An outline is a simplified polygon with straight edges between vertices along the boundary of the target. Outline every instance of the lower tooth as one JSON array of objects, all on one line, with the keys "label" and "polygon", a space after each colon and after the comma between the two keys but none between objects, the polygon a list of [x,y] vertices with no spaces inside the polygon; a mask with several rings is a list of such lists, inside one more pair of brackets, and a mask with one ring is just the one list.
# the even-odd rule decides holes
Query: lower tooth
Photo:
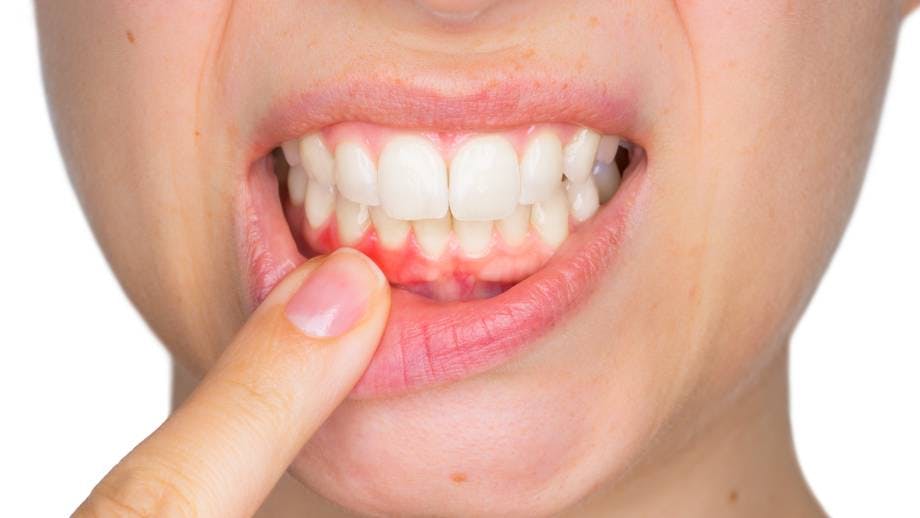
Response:
[{"label": "lower tooth", "polygon": [[383,248],[398,249],[403,246],[410,231],[411,227],[407,221],[395,219],[388,216],[384,210],[380,207],[370,207],[370,217],[375,227],[378,238]]},{"label": "lower tooth", "polygon": [[596,162],[591,173],[598,191],[599,203],[603,204],[610,200],[618,188],[621,180],[621,176],[615,162],[608,164],[601,162]]},{"label": "lower tooth", "polygon": [[307,220],[312,228],[317,229],[323,226],[329,218],[335,206],[336,198],[334,187],[321,184],[312,178],[307,181],[305,199],[305,209]]},{"label": "lower tooth", "polygon": [[337,196],[335,207],[338,234],[340,242],[345,245],[353,245],[360,241],[371,223],[367,206],[353,202],[341,196]]},{"label": "lower tooth", "polygon": [[568,236],[569,229],[568,218],[568,204],[565,190],[560,186],[550,198],[542,202],[533,205],[531,217],[531,223],[544,242],[554,248],[562,244]]},{"label": "lower tooth", "polygon": [[299,166],[294,166],[289,169],[287,180],[287,186],[290,199],[294,205],[299,205],[304,202],[307,180],[307,175],[303,168]]},{"label": "lower tooth", "polygon": [[487,255],[491,247],[493,226],[491,221],[458,221],[454,221],[453,228],[461,248],[467,258],[480,258]]},{"label": "lower tooth", "polygon": [[589,177],[587,180],[581,183],[575,183],[568,180],[565,183],[566,191],[572,216],[578,222],[586,221],[596,213],[599,206],[599,197],[597,188],[592,178]]},{"label": "lower tooth", "polygon": [[529,231],[531,214],[531,207],[528,205],[519,205],[511,216],[498,221],[497,226],[504,242],[508,245],[514,247],[523,243]]},{"label": "lower tooth", "polygon": [[430,259],[438,259],[443,253],[449,240],[452,223],[450,213],[446,216],[438,219],[433,219],[417,220],[412,222],[415,236],[423,255]]}]

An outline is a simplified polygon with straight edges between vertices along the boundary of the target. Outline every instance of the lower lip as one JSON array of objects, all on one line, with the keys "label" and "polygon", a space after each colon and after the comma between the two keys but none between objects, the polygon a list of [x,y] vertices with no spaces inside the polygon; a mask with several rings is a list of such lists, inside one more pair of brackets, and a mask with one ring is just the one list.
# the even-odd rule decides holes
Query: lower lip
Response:
[{"label": "lower lip", "polygon": [[[494,298],[440,303],[395,287],[392,291],[391,313],[383,337],[367,369],[351,393],[352,398],[388,397],[462,379],[490,369],[510,359],[562,321],[587,299],[600,276],[615,266],[623,240],[639,208],[637,201],[645,183],[644,161],[627,175],[613,199],[586,225],[570,237],[543,268]],[[275,176],[264,160],[254,165],[244,197],[245,215],[240,225],[242,258],[247,270],[251,305],[259,303],[277,282],[306,259],[298,252],[280,204]]]}]

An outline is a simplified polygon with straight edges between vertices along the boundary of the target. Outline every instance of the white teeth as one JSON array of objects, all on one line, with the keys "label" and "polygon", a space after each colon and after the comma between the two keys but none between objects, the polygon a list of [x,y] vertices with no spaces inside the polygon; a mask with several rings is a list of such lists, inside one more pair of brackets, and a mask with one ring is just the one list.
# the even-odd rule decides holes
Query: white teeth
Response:
[{"label": "white teeth", "polygon": [[301,161],[299,149],[299,141],[293,140],[282,143],[282,151],[286,161],[289,166],[301,165]]},{"label": "white teeth", "polygon": [[401,248],[404,244],[408,235],[411,230],[411,226],[407,221],[394,219],[388,216],[382,208],[378,207],[370,207],[370,216],[376,230],[379,241],[384,248],[395,249]]},{"label": "white teeth", "polygon": [[405,220],[437,219],[446,216],[448,209],[448,185],[446,167],[441,155],[428,140],[422,137],[405,135],[393,138],[382,150],[378,163],[378,178],[379,196],[382,207],[390,217]]},{"label": "white teeth", "polygon": [[305,208],[307,220],[311,227],[315,229],[322,227],[331,215],[335,205],[336,197],[334,187],[330,186],[324,185],[311,178],[307,181],[305,200]]},{"label": "white teeth", "polygon": [[564,172],[565,176],[574,182],[581,183],[587,179],[591,172],[597,152],[600,139],[600,135],[595,132],[585,128],[578,130],[570,143],[565,146],[564,151]]},{"label": "white teeth", "polygon": [[601,137],[599,143],[597,151],[596,160],[608,164],[613,163],[618,149],[620,140],[619,137],[608,135]]},{"label": "white teeth", "polygon": [[521,179],[515,149],[508,140],[499,136],[483,136],[473,138],[462,145],[453,158],[450,168],[450,207],[452,215],[456,220],[475,221],[483,221],[506,218],[514,211],[521,188]]},{"label": "white teeth", "polygon": [[287,180],[287,184],[289,196],[290,199],[293,204],[298,206],[304,203],[305,194],[307,182],[307,176],[303,168],[299,166],[292,166],[289,170]]},{"label": "white teeth", "polygon": [[589,177],[584,183],[577,184],[567,180],[565,185],[570,211],[574,219],[578,222],[586,221],[596,213],[599,207],[598,191],[593,180]]},{"label": "white teeth", "polygon": [[322,139],[319,133],[314,133],[303,138],[300,142],[300,155],[304,168],[309,176],[323,184],[329,186],[334,185],[334,159]]},{"label": "white teeth", "polygon": [[544,242],[553,247],[558,247],[567,238],[569,229],[567,200],[565,191],[561,185],[550,198],[543,202],[533,205],[531,217],[531,222]]},{"label": "white teeth", "polygon": [[488,255],[491,247],[493,226],[491,221],[465,221],[455,220],[453,223],[453,229],[460,246],[467,258],[480,258]]},{"label": "white teeth", "polygon": [[497,226],[504,242],[511,247],[518,246],[523,243],[529,231],[531,214],[531,207],[528,205],[518,205],[513,214],[508,217],[498,221]]},{"label": "white teeth", "polygon": [[337,191],[343,196],[356,203],[372,206],[380,205],[377,188],[377,170],[371,158],[362,146],[356,143],[347,141],[339,144],[335,151],[335,175]]},{"label": "white teeth", "polygon": [[337,228],[339,238],[342,244],[347,245],[353,245],[360,241],[370,224],[370,219],[368,209],[366,206],[353,202],[339,195],[336,201],[335,207]]},{"label": "white teeth", "polygon": [[602,162],[597,162],[592,171],[592,175],[598,191],[599,203],[605,203],[611,199],[618,188],[621,181],[621,175],[615,163],[606,164]]},{"label": "white teeth", "polygon": [[530,204],[545,200],[552,194],[562,179],[563,156],[561,143],[556,135],[550,132],[544,132],[532,139],[528,144],[521,161],[521,192],[519,200],[520,204]]},{"label": "white teeth", "polygon": [[449,240],[451,229],[451,216],[447,215],[441,218],[420,220],[413,221],[412,225],[415,233],[416,240],[424,256],[430,259],[435,260],[439,258],[444,251]]}]

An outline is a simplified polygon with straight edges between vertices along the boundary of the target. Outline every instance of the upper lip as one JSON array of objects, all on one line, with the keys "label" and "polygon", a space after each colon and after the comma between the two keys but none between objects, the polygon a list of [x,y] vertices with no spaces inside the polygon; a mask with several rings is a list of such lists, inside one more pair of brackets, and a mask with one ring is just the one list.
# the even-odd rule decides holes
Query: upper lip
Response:
[{"label": "upper lip", "polygon": [[297,138],[322,127],[341,122],[360,121],[391,127],[438,132],[463,131],[484,132],[540,122],[570,123],[589,127],[601,133],[621,136],[640,146],[644,145],[645,129],[640,120],[634,93],[628,89],[612,92],[602,85],[580,82],[573,79],[531,79],[519,77],[468,82],[450,89],[428,86],[422,80],[411,83],[395,78],[383,77],[377,80],[343,80],[280,96],[256,128],[250,158],[254,160],[264,155],[284,141]]}]

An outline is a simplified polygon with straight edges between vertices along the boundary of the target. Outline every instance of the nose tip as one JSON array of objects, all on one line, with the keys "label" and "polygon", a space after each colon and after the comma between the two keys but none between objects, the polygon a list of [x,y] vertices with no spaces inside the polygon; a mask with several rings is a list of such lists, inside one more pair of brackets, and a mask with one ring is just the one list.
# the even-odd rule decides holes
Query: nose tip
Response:
[{"label": "nose tip", "polygon": [[480,13],[495,4],[499,0],[415,0],[418,5],[435,15],[444,18],[462,20],[468,20],[474,18]]}]

